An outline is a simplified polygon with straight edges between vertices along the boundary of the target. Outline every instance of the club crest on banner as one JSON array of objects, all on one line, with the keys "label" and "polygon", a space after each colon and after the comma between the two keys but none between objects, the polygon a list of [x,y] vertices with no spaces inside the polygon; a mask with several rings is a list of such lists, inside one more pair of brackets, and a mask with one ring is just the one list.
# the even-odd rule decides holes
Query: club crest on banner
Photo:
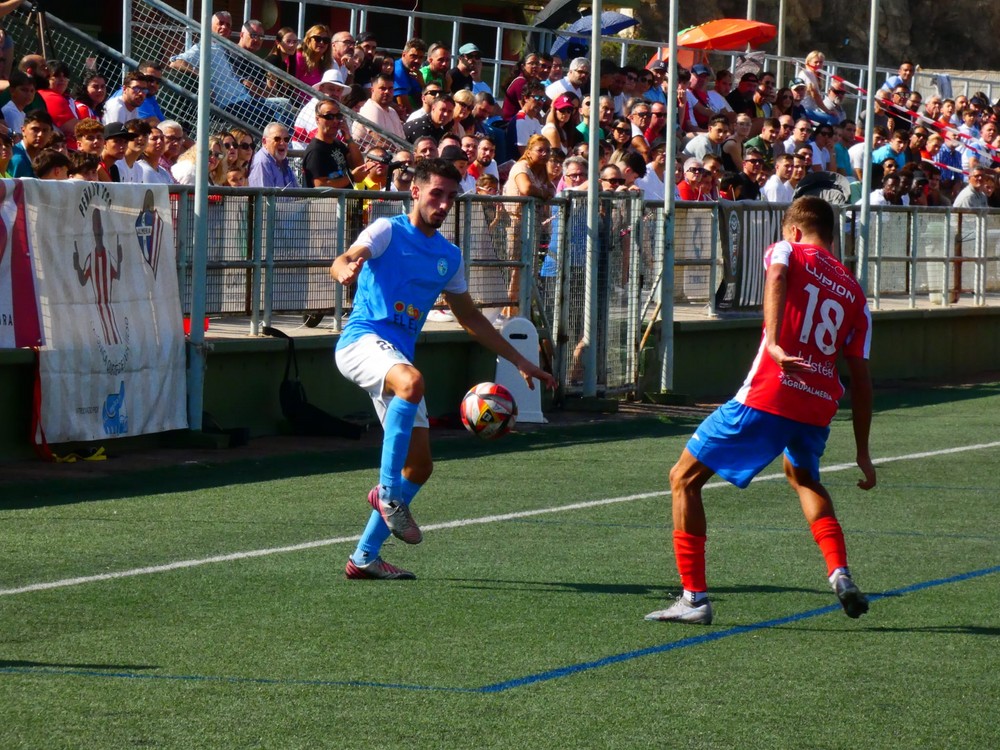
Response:
[{"label": "club crest on banner", "polygon": [[155,277],[157,272],[162,241],[163,237],[164,223],[155,207],[154,195],[151,190],[147,190],[144,197],[142,210],[135,222],[136,236],[142,256]]}]

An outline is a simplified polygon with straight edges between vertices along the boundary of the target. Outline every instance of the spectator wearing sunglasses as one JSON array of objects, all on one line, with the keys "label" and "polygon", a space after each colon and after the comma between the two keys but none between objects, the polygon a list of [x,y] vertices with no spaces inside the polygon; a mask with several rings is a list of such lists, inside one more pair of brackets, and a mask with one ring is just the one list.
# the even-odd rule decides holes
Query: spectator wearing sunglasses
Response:
[{"label": "spectator wearing sunglasses", "polygon": [[[315,117],[316,107],[319,102],[327,100],[317,96],[308,101],[300,110],[295,120],[292,133],[294,141],[298,144],[307,145],[314,135],[317,125]],[[336,80],[338,75],[333,69],[326,71],[316,87],[320,94],[339,102],[345,94],[349,92],[350,88]]]},{"label": "spectator wearing sunglasses", "polygon": [[[514,145],[519,156],[524,153],[527,143],[533,135],[542,135],[543,126],[543,113],[547,108],[549,101],[545,94],[545,90],[539,81],[533,81],[528,83],[522,88],[520,109],[516,112],[512,122],[513,128],[508,127],[508,133],[513,129]],[[508,147],[508,155],[512,155],[514,151]]]},{"label": "spectator wearing sunglasses", "polygon": [[[236,163],[242,169],[248,177],[249,173],[250,164],[254,151],[254,139],[249,133],[241,128],[233,128],[229,132],[235,143],[237,152],[236,159]],[[163,129],[164,125],[162,122],[159,128]]]},{"label": "spectator wearing sunglasses", "polygon": [[[251,125],[260,126],[274,119],[274,112],[265,99],[253,95],[234,68],[230,55],[219,39],[213,38],[209,40],[211,53],[211,86],[213,103]],[[169,67],[197,77],[199,71],[201,42],[199,41],[183,52],[170,58]],[[219,11],[212,18],[213,35],[228,40],[232,26],[232,18],[228,12]],[[109,122],[106,108],[105,123]]]},{"label": "spectator wearing sunglasses", "polygon": [[760,201],[760,179],[764,164],[764,155],[755,148],[748,148],[742,161],[742,170],[737,174],[736,185],[738,189],[738,200]]},{"label": "spectator wearing sunglasses", "polygon": [[477,63],[481,63],[481,52],[475,44],[468,43],[460,47],[455,67],[451,68],[448,74],[451,83],[450,88],[451,93],[456,93],[461,90],[473,90],[475,81],[475,74]]},{"label": "spectator wearing sunglasses", "polygon": [[589,94],[589,90],[591,67],[589,59],[584,57],[578,57],[571,61],[565,76],[554,81],[546,87],[546,95],[553,101],[563,94],[570,93],[574,94],[578,100]]},{"label": "spectator wearing sunglasses", "polygon": [[105,107],[105,124],[116,122],[123,123],[140,118],[139,108],[149,91],[145,76],[136,70],[127,74],[124,79],[121,94],[109,99]]},{"label": "spectator wearing sunglasses", "polygon": [[261,146],[252,159],[248,184],[253,187],[299,187],[288,160],[288,147],[291,139],[287,128],[279,122],[272,122],[265,128]]},{"label": "spectator wearing sunglasses", "polygon": [[328,26],[317,24],[310,28],[305,35],[296,53],[295,62],[296,77],[306,85],[314,86],[320,81],[324,73],[332,67],[332,35]]},{"label": "spectator wearing sunglasses", "polygon": [[414,109],[407,118],[406,122],[411,122],[419,118],[428,116],[435,100],[447,93],[441,85],[435,82],[430,82],[425,85],[421,93],[420,102],[420,107]]},{"label": "spectator wearing sunglasses", "polygon": [[689,201],[706,201],[712,198],[706,194],[705,187],[706,187],[704,178],[706,171],[700,159],[692,157],[685,161],[683,167],[683,177],[677,185],[676,197],[680,200]]},{"label": "spectator wearing sunglasses", "polygon": [[[370,163],[365,162],[357,145],[352,138],[347,124],[340,110],[340,104],[332,101],[321,101],[314,107],[317,126],[315,137],[310,141],[302,161],[303,178],[306,187],[317,187],[350,189],[353,185],[353,171],[366,165],[375,166],[374,162]],[[367,176],[366,172],[358,175],[359,182]]]}]

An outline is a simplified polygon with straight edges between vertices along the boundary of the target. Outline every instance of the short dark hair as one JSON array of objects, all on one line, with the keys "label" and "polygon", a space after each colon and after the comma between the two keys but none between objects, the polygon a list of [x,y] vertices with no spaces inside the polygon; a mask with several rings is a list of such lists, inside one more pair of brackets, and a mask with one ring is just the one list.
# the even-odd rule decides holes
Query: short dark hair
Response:
[{"label": "short dark hair", "polygon": [[34,77],[22,71],[14,69],[10,74],[8,78],[8,82],[10,89],[28,84],[35,85]]},{"label": "short dark hair", "polygon": [[427,45],[425,41],[420,38],[415,37],[408,40],[401,51],[405,52],[411,49],[415,49],[423,53],[427,51]]},{"label": "short dark hair", "polygon": [[135,119],[125,123],[125,127],[128,132],[138,136],[147,136],[151,133],[152,127],[146,120]]},{"label": "short dark hair", "polygon": [[53,128],[53,121],[47,110],[34,110],[26,113],[22,126],[22,127],[31,123],[41,123]]},{"label": "short dark hair", "polygon": [[54,59],[46,61],[49,69],[49,73],[50,77],[55,76],[61,73],[68,78],[72,75],[72,70],[68,64],[60,60]]},{"label": "short dark hair", "polygon": [[461,181],[461,176],[457,168],[450,162],[440,158],[432,158],[419,161],[413,166],[413,183],[427,183],[433,175],[446,179],[452,180],[457,183]]},{"label": "short dark hair", "polygon": [[66,155],[59,151],[49,148],[45,148],[36,156],[32,163],[32,166],[36,176],[41,177],[54,169],[61,167],[70,168],[70,160]]},{"label": "short dark hair", "polygon": [[126,88],[132,83],[138,82],[142,83],[146,83],[146,76],[141,73],[137,70],[134,70],[125,75],[122,86]]},{"label": "short dark hair", "polygon": [[783,221],[783,226],[797,225],[804,233],[816,236],[827,245],[832,245],[834,237],[835,217],[833,209],[827,201],[814,196],[806,196],[796,199],[786,211]]},{"label": "short dark hair", "polygon": [[632,150],[625,153],[621,159],[621,163],[628,167],[641,178],[645,176],[647,171],[646,162],[643,156],[637,151]]},{"label": "short dark hair", "polygon": [[70,153],[69,158],[69,167],[68,172],[70,175],[77,174],[82,174],[89,171],[97,169],[100,162],[96,156],[82,152],[76,151]]}]

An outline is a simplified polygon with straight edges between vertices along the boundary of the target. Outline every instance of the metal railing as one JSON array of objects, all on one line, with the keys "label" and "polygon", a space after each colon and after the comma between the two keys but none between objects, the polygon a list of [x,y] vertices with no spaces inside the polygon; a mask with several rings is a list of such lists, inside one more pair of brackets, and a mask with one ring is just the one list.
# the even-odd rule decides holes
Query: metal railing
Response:
[{"label": "metal railing", "polygon": [[[213,113],[210,130],[238,125],[257,135],[272,121],[282,122],[293,132],[299,128],[301,140],[308,131],[315,129],[315,119],[308,107],[314,97],[327,98],[317,90],[229,40],[213,34],[212,39],[212,91]],[[164,78],[196,99],[198,86],[197,76],[193,73],[198,67],[195,46],[201,44],[201,26],[189,17],[158,0],[126,0],[129,16],[125,19],[124,52],[127,58],[165,62],[180,57],[190,70],[166,69]],[[367,132],[359,141],[363,149],[371,143],[390,143],[405,149],[409,144],[345,106],[341,111],[351,124],[359,121]],[[255,81],[255,90],[248,89],[241,81]],[[171,111],[172,102],[160,103],[165,111]]]},{"label": "metal railing", "polygon": [[[657,317],[663,266],[662,203],[643,203],[638,194],[615,194],[601,198],[600,248],[587,274],[585,197],[561,198],[542,205],[532,199],[463,195],[457,201],[441,233],[462,248],[471,294],[488,316],[510,306],[533,319],[543,336],[553,369],[570,394],[580,390],[583,347],[594,341],[598,348],[598,384],[607,393],[630,391],[636,383],[638,344],[648,324]],[[171,191],[175,220],[182,308],[189,314],[194,283],[206,283],[207,315],[249,318],[249,334],[257,335],[276,313],[330,312],[334,331],[351,308],[351,292],[330,280],[329,266],[369,222],[408,210],[409,194],[327,190],[214,189],[210,192],[208,263],[204,281],[192,278],[193,188],[175,187]],[[872,308],[1000,304],[1000,211],[942,208],[872,207],[872,249],[869,254],[869,298]],[[690,316],[717,317],[759,315],[762,303],[761,269],[764,250],[775,238],[778,205],[748,202],[735,204],[681,203],[677,204],[673,299]],[[838,207],[840,234],[837,248],[846,266],[860,276],[856,248],[858,208]],[[592,331],[585,331],[583,310],[589,300],[597,306]],[[728,211],[740,211],[740,233],[734,236]],[[740,270],[734,279],[729,265],[735,253]],[[723,292],[730,286],[738,291],[729,305]]]}]

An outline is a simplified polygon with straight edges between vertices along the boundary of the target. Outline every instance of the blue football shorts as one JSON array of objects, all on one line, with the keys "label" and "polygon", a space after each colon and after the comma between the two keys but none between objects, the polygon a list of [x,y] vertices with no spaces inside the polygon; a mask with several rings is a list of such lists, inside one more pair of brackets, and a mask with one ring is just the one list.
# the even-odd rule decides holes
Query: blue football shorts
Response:
[{"label": "blue football shorts", "polygon": [[731,400],[718,408],[702,422],[685,446],[692,455],[724,479],[741,488],[745,488],[753,478],[783,452],[795,468],[806,468],[815,480],[819,481],[819,461],[824,452],[830,428],[806,424],[749,407],[735,400]]}]

